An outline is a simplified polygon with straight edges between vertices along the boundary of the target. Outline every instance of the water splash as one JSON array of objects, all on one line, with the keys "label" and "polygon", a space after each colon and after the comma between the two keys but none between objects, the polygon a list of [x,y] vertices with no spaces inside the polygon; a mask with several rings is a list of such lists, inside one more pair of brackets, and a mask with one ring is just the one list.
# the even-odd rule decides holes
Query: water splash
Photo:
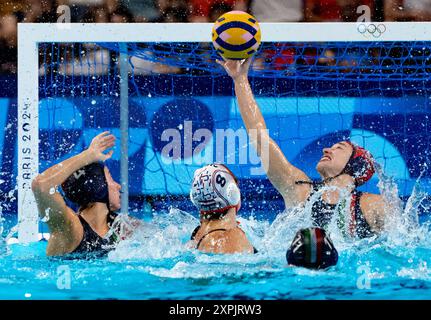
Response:
[{"label": "water splash", "polygon": [[[285,254],[295,234],[299,229],[312,226],[312,205],[326,192],[338,191],[339,199],[335,211],[339,214],[334,214],[327,229],[340,255],[340,261],[335,269],[342,274],[356,274],[359,266],[368,265],[372,273],[378,274],[383,280],[391,272],[408,276],[410,270],[415,270],[414,264],[421,264],[415,257],[422,250],[428,252],[430,247],[428,225],[419,224],[419,210],[425,208],[424,200],[428,195],[420,189],[419,180],[405,206],[398,196],[398,188],[393,179],[385,175],[378,166],[379,186],[382,195],[391,206],[392,214],[382,235],[364,239],[359,239],[349,236],[351,194],[345,190],[327,186],[314,193],[308,202],[303,205],[283,211],[277,215],[273,222],[256,220],[252,214],[248,217],[238,216],[238,221],[252,243],[260,253],[253,255],[213,255],[200,252],[189,245],[190,235],[199,222],[196,217],[187,212],[172,208],[167,212],[156,213],[153,219],[144,225],[129,238],[120,242],[116,249],[109,254],[109,261],[118,263],[127,262],[145,263],[145,273],[168,278],[208,278],[226,276],[259,274],[263,270],[276,273],[286,269],[286,261]],[[376,256],[392,265],[389,271],[381,268],[376,261]],[[341,218],[345,219],[340,223]]]},{"label": "water splash", "polygon": [[291,242],[292,241],[296,231],[304,227],[307,227],[311,225],[311,215],[306,214],[312,210],[308,211],[307,208],[296,207],[288,209],[277,215],[274,221],[268,226],[265,229],[261,243],[262,250],[266,251],[271,256],[276,256],[283,252],[283,257]]},{"label": "water splash", "polygon": [[[238,216],[241,227],[258,250],[259,254],[210,255],[186,246],[191,232],[200,223],[195,216],[177,209],[157,213],[151,221],[142,225],[132,237],[121,242],[108,258],[94,261],[77,261],[70,264],[74,281],[73,296],[85,297],[89,287],[100,288],[100,296],[118,297],[190,298],[227,297],[234,298],[237,294],[253,299],[269,297],[283,299],[287,297],[305,299],[318,297],[345,298],[355,292],[355,298],[410,298],[410,293],[400,289],[400,282],[413,281],[413,285],[423,286],[414,290],[414,294],[428,294],[431,287],[430,258],[431,247],[424,242],[416,242],[408,251],[404,246],[392,247],[385,236],[375,239],[345,239],[336,219],[331,221],[329,228],[334,228],[331,235],[340,255],[338,266],[326,271],[316,271],[293,267],[287,268],[285,253],[293,238],[295,232],[300,228],[310,226],[312,203],[321,195],[316,193],[308,204],[279,213],[273,222],[257,220],[253,217]],[[24,278],[23,286],[37,288],[35,280],[50,286],[57,281],[52,260],[45,259],[45,244],[38,243],[42,248],[38,251],[33,247],[11,245],[12,254],[3,259],[0,268],[8,271],[8,276],[0,279],[0,287],[3,281],[9,281],[11,275],[16,275],[8,286],[15,285]],[[365,292],[357,289],[358,268],[365,266],[369,269],[368,275],[371,282],[371,289]],[[424,193],[417,187],[407,207],[414,211],[423,205]],[[129,219],[122,217],[126,233]],[[44,277],[46,270],[53,270],[50,277]],[[348,212],[340,203],[340,212]],[[54,292],[47,290],[36,290],[42,292]],[[123,297],[119,292],[128,292]],[[341,195],[341,203],[346,195]],[[118,290],[112,291],[114,285]]]},{"label": "water splash", "polygon": [[0,257],[7,254],[8,252],[7,242],[3,237],[3,236],[4,226],[3,228],[4,219],[2,216],[1,207],[0,209]]},{"label": "water splash", "polygon": [[184,240],[192,233],[193,228],[199,224],[198,220],[188,213],[177,209],[171,208],[167,214],[159,214],[155,216],[151,222],[144,223],[134,231],[132,235],[125,240],[119,242],[115,250],[109,254],[110,261],[116,261],[142,259],[158,259],[173,258],[181,255],[189,251],[187,244]]},{"label": "water splash", "polygon": [[431,271],[428,266],[426,261],[420,260],[419,264],[417,266],[413,266],[408,268],[407,267],[403,267],[397,272],[397,276],[404,278],[414,279],[427,280],[431,280]]},{"label": "water splash", "polygon": [[425,203],[428,194],[422,190],[421,184],[421,180],[424,170],[420,175],[417,180],[410,196],[404,205],[398,194],[398,187],[393,178],[386,175],[383,171],[380,165],[376,164],[376,171],[379,178],[378,187],[380,192],[386,203],[385,212],[384,230],[382,236],[385,237],[385,245],[391,248],[403,248],[412,249],[419,246],[431,247],[429,223],[419,224],[419,215],[423,209],[428,210]]}]

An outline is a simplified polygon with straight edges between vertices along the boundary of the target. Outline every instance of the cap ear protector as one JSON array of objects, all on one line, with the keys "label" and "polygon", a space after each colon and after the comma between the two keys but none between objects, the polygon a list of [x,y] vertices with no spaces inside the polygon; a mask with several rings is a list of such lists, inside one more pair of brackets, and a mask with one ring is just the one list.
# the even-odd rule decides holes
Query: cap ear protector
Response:
[{"label": "cap ear protector", "polygon": [[240,191],[238,186],[236,177],[233,174],[224,164],[211,164],[195,171],[190,194],[190,198],[193,204],[197,207],[201,214],[207,215],[208,217],[217,213],[223,213],[232,208],[239,210],[241,203]]},{"label": "cap ear protector", "polygon": [[313,227],[299,230],[296,234],[289,249],[286,251],[286,257],[288,264],[313,269],[324,269],[336,265],[338,258],[338,253],[330,238],[326,233],[324,229]]},{"label": "cap ear protector", "polygon": [[369,180],[370,180],[374,173],[375,173],[374,160],[370,152],[365,149],[354,144],[349,141],[346,142],[353,148],[351,156],[341,174],[345,173],[353,177],[355,181],[356,186],[362,185]]}]

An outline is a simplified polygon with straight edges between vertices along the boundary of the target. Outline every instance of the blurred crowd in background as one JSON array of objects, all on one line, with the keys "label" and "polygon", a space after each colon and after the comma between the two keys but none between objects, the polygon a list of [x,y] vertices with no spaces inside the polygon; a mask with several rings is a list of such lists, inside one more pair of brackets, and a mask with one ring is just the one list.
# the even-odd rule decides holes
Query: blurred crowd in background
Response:
[{"label": "blurred crowd in background", "polygon": [[71,12],[71,22],[103,23],[162,22],[213,22],[223,13],[233,10],[247,11],[255,16],[259,22],[353,22],[358,20],[357,8],[362,5],[366,5],[371,9],[371,21],[431,21],[431,0],[19,0],[3,0],[0,6],[0,74],[15,74],[17,68],[16,64],[17,56],[17,22],[36,23],[57,22],[63,11],[58,11],[59,6],[65,5],[69,7]]}]

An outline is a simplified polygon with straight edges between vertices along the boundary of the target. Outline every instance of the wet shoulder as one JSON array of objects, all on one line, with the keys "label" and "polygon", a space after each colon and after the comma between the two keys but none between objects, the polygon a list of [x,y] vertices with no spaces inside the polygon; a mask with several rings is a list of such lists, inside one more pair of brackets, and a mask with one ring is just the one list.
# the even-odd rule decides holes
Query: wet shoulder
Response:
[{"label": "wet shoulder", "polygon": [[360,201],[360,207],[363,214],[367,221],[370,225],[374,231],[378,231],[382,229],[385,219],[386,214],[387,216],[388,210],[388,206],[384,199],[381,195],[377,194],[369,193],[362,193]]},{"label": "wet shoulder", "polygon": [[361,204],[361,207],[364,206],[368,208],[369,207],[373,207],[375,206],[384,204],[384,200],[382,196],[379,194],[369,193],[365,192],[361,192],[360,194],[361,196],[360,200]]},{"label": "wet shoulder", "polygon": [[50,256],[64,255],[73,251],[78,247],[83,238],[84,234],[84,227],[81,222],[78,216],[72,209],[68,208],[68,213],[72,218],[58,228],[52,228],[47,248],[47,255]]},{"label": "wet shoulder", "polygon": [[216,231],[212,233],[203,239],[200,247],[209,251],[216,253],[232,253],[248,251],[252,250],[252,246],[248,240],[244,232],[239,228],[235,228],[224,231]]},{"label": "wet shoulder", "polygon": [[311,181],[310,183],[301,183],[296,185],[294,189],[288,190],[283,195],[284,204],[286,210],[290,210],[304,206],[308,202],[310,198],[318,189],[317,185],[313,185]]}]

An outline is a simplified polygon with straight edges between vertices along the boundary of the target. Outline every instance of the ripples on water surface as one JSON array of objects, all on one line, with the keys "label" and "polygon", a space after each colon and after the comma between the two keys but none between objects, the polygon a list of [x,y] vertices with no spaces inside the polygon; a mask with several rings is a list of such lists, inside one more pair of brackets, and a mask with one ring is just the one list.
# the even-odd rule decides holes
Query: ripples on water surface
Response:
[{"label": "ripples on water surface", "polygon": [[[155,215],[146,227],[136,232],[133,238],[122,242],[106,259],[92,260],[74,260],[48,259],[45,255],[46,241],[28,245],[0,245],[0,299],[7,299],[240,299],[429,299],[431,295],[431,237],[427,215],[419,215],[419,207],[424,211],[423,204],[426,195],[417,187],[406,205],[391,222],[387,231],[379,238],[360,240],[346,240],[338,229],[331,225],[331,235],[340,255],[338,265],[326,271],[314,271],[286,266],[285,252],[297,230],[310,224],[309,215],[296,211],[282,213],[272,222],[256,220],[252,217],[239,219],[241,226],[259,251],[257,255],[208,255],[187,248],[187,242],[193,229],[197,226],[198,220],[188,213],[175,209]],[[70,289],[61,290],[63,276],[68,269],[71,276]],[[383,181],[387,186],[391,182]]]}]

